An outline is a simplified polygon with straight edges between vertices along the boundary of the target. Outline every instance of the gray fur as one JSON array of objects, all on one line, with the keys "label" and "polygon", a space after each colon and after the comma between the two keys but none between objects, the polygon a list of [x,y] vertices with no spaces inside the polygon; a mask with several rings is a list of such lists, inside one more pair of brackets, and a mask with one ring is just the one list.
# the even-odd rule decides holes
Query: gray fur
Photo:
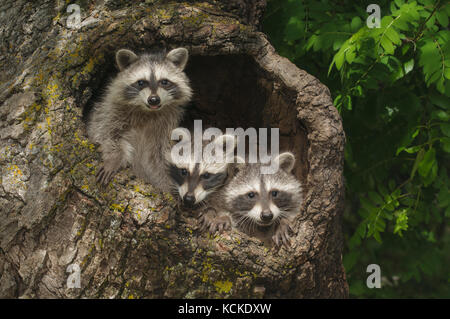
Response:
[{"label": "gray fur", "polygon": [[[277,246],[281,244],[288,245],[289,241],[290,225],[296,215],[300,212],[300,208],[302,203],[302,190],[300,182],[293,176],[292,171],[295,161],[295,157],[290,152],[286,152],[279,155],[275,160],[279,162],[279,168],[277,172],[273,174],[262,174],[260,169],[262,164],[257,163],[253,164],[248,163],[239,165],[238,171],[231,181],[227,185],[224,190],[225,198],[221,200],[224,202],[221,210],[230,212],[232,220],[233,227],[250,235],[259,238],[267,243],[274,242]],[[274,218],[269,221],[262,220],[262,213],[268,214],[272,214]]]},{"label": "gray fur", "polygon": [[[168,163],[168,171],[172,181],[172,191],[183,205],[183,208],[197,209],[201,205],[205,206],[210,195],[219,192],[230,179],[232,166],[224,161],[214,162],[209,156],[208,152],[204,153],[203,159],[200,163],[196,163],[193,151],[194,141],[189,139],[193,134],[184,129],[179,128],[174,131],[174,133],[178,132],[178,136],[182,136],[182,140],[188,143],[191,148],[191,156],[185,159],[174,156],[169,151],[166,156]],[[234,152],[236,144],[236,140],[234,136],[226,135],[220,135],[213,142],[202,140],[203,150],[205,152],[205,146],[211,143],[225,150],[228,142],[232,149],[226,149],[229,153]],[[195,200],[193,207],[185,206],[185,196],[192,196]],[[224,151],[223,155],[225,159],[226,153]]]},{"label": "gray fur", "polygon": [[[108,86],[105,94],[102,100],[94,106],[87,126],[89,138],[94,142],[99,144],[104,166],[98,170],[98,180],[104,184],[108,183],[117,171],[130,164],[134,174],[164,191],[169,191],[170,183],[167,174],[164,155],[170,147],[170,132],[178,126],[184,112],[183,107],[191,100],[192,92],[188,79],[183,70],[187,60],[187,50],[181,48],[172,50],[168,53],[146,54],[138,56],[131,51],[123,49],[117,52],[116,59],[120,71]],[[160,101],[158,105],[151,105],[149,98],[155,95]],[[173,55],[178,58],[175,62]]]}]

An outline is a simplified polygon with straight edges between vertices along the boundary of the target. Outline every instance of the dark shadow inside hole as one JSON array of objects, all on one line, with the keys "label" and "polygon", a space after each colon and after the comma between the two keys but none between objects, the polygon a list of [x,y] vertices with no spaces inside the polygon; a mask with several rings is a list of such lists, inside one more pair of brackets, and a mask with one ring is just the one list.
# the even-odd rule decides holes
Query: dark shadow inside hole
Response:
[{"label": "dark shadow inside hole", "polygon": [[[297,112],[295,108],[295,92],[284,89],[279,89],[280,85],[266,72],[260,68],[251,56],[241,55],[194,56],[190,57],[186,70],[194,92],[193,100],[186,108],[186,115],[180,126],[192,129],[194,120],[201,119],[203,129],[210,127],[217,127],[225,133],[226,128],[240,128],[246,129],[252,127],[256,129],[267,128],[270,134],[270,128],[280,128],[280,152],[289,150],[295,154],[297,160],[294,173],[305,185],[308,170],[307,153],[308,146],[306,129],[296,117]],[[114,61],[114,55],[104,57],[111,62],[103,68],[101,72],[87,83],[92,95],[84,105],[83,116],[86,120],[93,105],[102,95],[109,81],[117,72]],[[269,151],[272,146],[268,145]]]},{"label": "dark shadow inside hole", "polygon": [[185,71],[190,78],[194,93],[193,102],[188,111],[185,119],[186,125],[194,119],[202,119],[205,127],[216,127],[223,130],[228,127],[233,128],[263,127],[263,112],[269,92],[257,83],[261,76],[252,58],[245,55],[222,55],[218,56],[192,56]]},{"label": "dark shadow inside hole", "polygon": [[[103,53],[105,58],[106,63],[105,63],[99,67],[98,72],[94,73],[92,77],[88,83],[82,83],[78,89],[74,94],[77,101],[77,104],[83,106],[82,117],[83,121],[86,125],[91,111],[96,102],[98,102],[105,92],[106,88],[110,82],[115,76],[117,74],[118,70],[115,63],[115,52],[110,50]],[[84,96],[86,93],[90,97],[86,100]]]}]

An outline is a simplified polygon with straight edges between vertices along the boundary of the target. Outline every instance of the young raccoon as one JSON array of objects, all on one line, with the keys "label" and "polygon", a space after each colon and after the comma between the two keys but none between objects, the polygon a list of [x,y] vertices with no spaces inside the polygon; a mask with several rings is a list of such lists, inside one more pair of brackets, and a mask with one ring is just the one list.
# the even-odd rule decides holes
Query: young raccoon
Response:
[{"label": "young raccoon", "polygon": [[165,168],[164,154],[170,146],[169,141],[170,133],[179,123],[183,114],[183,106],[191,100],[192,92],[188,79],[183,71],[188,59],[188,51],[184,48],[178,48],[166,53],[162,52],[138,56],[130,50],[122,49],[116,53],[116,61],[120,71],[108,86],[102,101],[95,105],[88,122],[88,134],[91,140],[99,144],[102,153],[103,165],[99,170],[97,176],[97,181],[103,184],[107,184],[118,170],[130,163],[134,173],[148,182],[164,191],[169,190],[169,183]]},{"label": "young raccoon", "polygon": [[[196,210],[201,204],[205,204],[207,197],[223,188],[230,177],[230,169],[231,165],[225,159],[231,155],[234,151],[236,141],[234,136],[228,135],[220,135],[212,141],[202,141],[203,147],[203,152],[201,160],[196,162],[194,152],[190,152],[189,156],[183,157],[171,152],[167,157],[169,174],[172,180],[173,188],[173,192],[179,199],[184,209],[192,210]],[[177,129],[173,132],[184,139],[181,139],[186,142],[188,147],[192,150],[194,145],[190,140],[190,135],[187,129]],[[217,148],[222,150],[222,157],[218,160],[214,157],[216,153],[207,151]]]},{"label": "young raccoon", "polygon": [[253,164],[249,163],[240,165],[239,170],[233,178],[227,185],[224,190],[225,198],[225,210],[230,212],[232,219],[233,227],[250,235],[259,238],[268,244],[271,240],[277,246],[283,245],[287,246],[290,244],[289,235],[292,231],[289,225],[292,221],[295,215],[299,212],[302,201],[301,186],[300,182],[293,176],[292,171],[295,162],[295,158],[293,154],[289,152],[285,152],[273,159],[278,162],[279,168],[277,172],[273,174],[261,174],[260,169],[262,164],[258,163]]}]

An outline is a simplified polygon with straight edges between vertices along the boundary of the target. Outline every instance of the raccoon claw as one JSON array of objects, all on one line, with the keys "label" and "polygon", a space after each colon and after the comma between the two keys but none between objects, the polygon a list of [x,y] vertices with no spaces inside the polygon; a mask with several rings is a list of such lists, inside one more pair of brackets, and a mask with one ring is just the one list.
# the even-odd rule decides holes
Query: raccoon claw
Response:
[{"label": "raccoon claw", "polygon": [[291,243],[290,242],[290,234],[292,234],[293,233],[291,228],[290,227],[287,223],[280,223],[280,224],[274,235],[273,234],[272,239],[276,246],[279,247],[282,245],[286,247],[286,248],[290,247]]},{"label": "raccoon claw", "polygon": [[107,185],[109,183],[116,172],[115,170],[106,170],[105,167],[101,167],[98,172],[96,176],[96,178],[97,182],[103,185]]},{"label": "raccoon claw", "polygon": [[214,219],[216,220],[211,221],[209,230],[211,234],[218,232],[219,234],[226,230],[230,229],[231,227],[231,223],[230,219],[226,216],[221,216],[223,217],[218,217]]},{"label": "raccoon claw", "polygon": [[228,216],[216,217],[216,213],[214,209],[211,208],[204,212],[201,211],[199,220],[201,224],[200,232],[208,231],[211,234],[215,234],[216,232],[221,233],[226,230],[231,228],[231,221]]},{"label": "raccoon claw", "polygon": [[199,222],[201,226],[200,227],[200,231],[203,232],[207,230],[209,228],[211,220],[210,216],[211,214],[215,214],[215,210],[211,208],[209,208],[204,211],[199,212]]}]

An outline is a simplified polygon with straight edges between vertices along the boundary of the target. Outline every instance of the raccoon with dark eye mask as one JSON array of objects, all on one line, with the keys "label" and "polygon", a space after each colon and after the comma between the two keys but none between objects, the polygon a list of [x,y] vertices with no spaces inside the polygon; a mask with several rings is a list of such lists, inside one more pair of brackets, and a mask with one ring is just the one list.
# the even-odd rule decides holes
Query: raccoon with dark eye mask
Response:
[{"label": "raccoon with dark eye mask", "polygon": [[[178,199],[183,210],[195,211],[203,221],[205,217],[204,209],[210,207],[209,200],[213,197],[218,196],[224,198],[221,194],[223,188],[228,182],[231,176],[233,159],[232,155],[236,146],[236,137],[229,135],[221,135],[215,138],[212,142],[208,141],[202,141],[202,147],[203,151],[201,159],[197,160],[193,151],[194,144],[189,137],[193,135],[186,129],[178,128],[173,131],[173,136],[181,136],[185,146],[190,148],[191,152],[186,156],[180,156],[178,151],[173,149],[166,156],[168,164],[168,169],[172,182],[172,192]],[[221,154],[215,154],[214,149],[223,151]],[[178,149],[182,149],[182,143]]]},{"label": "raccoon with dark eye mask", "polygon": [[89,117],[87,129],[89,137],[92,141],[99,144],[104,165],[98,170],[97,181],[103,184],[108,184],[117,171],[129,164],[135,174],[163,191],[168,191],[169,179],[166,173],[164,154],[170,147],[170,132],[178,126],[184,112],[183,106],[191,100],[192,92],[188,79],[184,71],[188,58],[188,51],[183,48],[176,48],[167,53],[163,51],[150,54],[137,55],[130,50],[122,49],[116,53],[116,62],[120,71],[107,87],[105,94],[100,102],[95,105]]},{"label": "raccoon with dark eye mask", "polygon": [[247,163],[237,165],[238,171],[223,190],[224,197],[219,211],[228,212],[234,228],[247,234],[258,238],[269,245],[274,244],[278,246],[282,245],[289,246],[291,230],[290,226],[295,216],[299,213],[302,202],[302,189],[301,184],[292,173],[295,161],[294,155],[289,152],[285,152],[272,159],[278,163],[278,170],[272,174],[261,174],[261,163]]}]

